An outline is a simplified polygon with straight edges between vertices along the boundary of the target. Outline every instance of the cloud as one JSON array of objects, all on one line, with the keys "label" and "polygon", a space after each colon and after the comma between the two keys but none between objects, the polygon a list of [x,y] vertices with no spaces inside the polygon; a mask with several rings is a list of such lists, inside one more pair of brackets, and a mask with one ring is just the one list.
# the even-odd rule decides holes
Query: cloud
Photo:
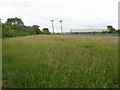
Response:
[{"label": "cloud", "polygon": [[82,28],[106,28],[106,26],[110,24],[111,25],[117,29],[118,27],[118,9],[117,11],[118,5],[118,0],[78,0],[1,0],[0,3],[0,17],[2,18],[3,22],[5,22],[7,18],[13,17],[17,17],[22,18],[25,24],[31,26],[35,24],[40,25],[40,28],[48,27],[51,31],[51,24],[50,20],[53,19],[55,20],[54,24],[56,32],[60,32],[60,24],[58,21],[62,19],[63,21],[63,28],[65,32],[66,32],[73,28],[77,29]]}]

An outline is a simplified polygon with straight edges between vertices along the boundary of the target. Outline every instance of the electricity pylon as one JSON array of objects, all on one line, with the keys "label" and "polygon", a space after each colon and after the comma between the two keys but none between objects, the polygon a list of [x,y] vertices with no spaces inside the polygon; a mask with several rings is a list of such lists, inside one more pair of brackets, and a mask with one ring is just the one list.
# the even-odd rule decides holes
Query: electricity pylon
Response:
[{"label": "electricity pylon", "polygon": [[59,21],[61,25],[61,34],[63,34],[62,22],[64,21],[61,20]]},{"label": "electricity pylon", "polygon": [[54,20],[49,21],[53,23],[52,24],[53,33],[54,35],[54,25],[53,24]]}]

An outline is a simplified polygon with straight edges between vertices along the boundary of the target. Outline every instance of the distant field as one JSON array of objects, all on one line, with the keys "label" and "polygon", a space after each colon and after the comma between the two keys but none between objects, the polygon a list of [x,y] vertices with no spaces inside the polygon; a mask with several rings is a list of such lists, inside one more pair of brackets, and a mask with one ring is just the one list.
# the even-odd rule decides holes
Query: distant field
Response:
[{"label": "distant field", "polygon": [[85,36],[53,35],[38,35],[36,36],[30,36],[13,38],[3,39],[3,61],[2,59],[3,65],[3,87],[14,88],[67,88],[117,88],[118,86],[118,81],[117,83],[118,77],[118,37],[110,36]]}]

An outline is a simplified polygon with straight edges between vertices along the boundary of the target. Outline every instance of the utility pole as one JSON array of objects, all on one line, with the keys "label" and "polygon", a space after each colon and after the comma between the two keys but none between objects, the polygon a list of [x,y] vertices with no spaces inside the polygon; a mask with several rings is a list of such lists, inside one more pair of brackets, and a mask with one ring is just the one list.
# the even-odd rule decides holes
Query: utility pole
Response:
[{"label": "utility pole", "polygon": [[0,17],[0,29],[2,29],[2,19]]},{"label": "utility pole", "polygon": [[2,22],[0,17],[0,19],[0,25]]},{"label": "utility pole", "polygon": [[2,38],[2,19],[0,17],[0,38]]},{"label": "utility pole", "polygon": [[61,34],[63,34],[62,22],[64,21],[61,20],[59,21],[61,25]]},{"label": "utility pole", "polygon": [[53,24],[54,20],[49,21],[53,23],[52,24],[53,33],[54,35],[54,25]]},{"label": "utility pole", "polygon": [[118,3],[118,30],[120,30],[120,0]]}]

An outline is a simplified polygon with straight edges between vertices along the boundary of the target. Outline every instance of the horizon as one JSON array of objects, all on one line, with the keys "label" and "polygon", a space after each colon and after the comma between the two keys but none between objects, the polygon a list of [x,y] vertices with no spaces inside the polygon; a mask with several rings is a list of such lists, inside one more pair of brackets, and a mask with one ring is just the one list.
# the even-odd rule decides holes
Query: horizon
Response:
[{"label": "horizon", "polygon": [[[54,26],[55,32],[61,32],[59,20],[63,20],[63,31],[66,32],[67,32],[74,28],[77,29],[102,29],[100,28],[105,29],[108,25],[112,25],[115,29],[118,29],[118,1],[120,0],[109,0],[109,3],[108,1],[100,0],[83,0],[85,1],[79,0],[75,0],[77,1],[71,0],[65,0],[67,1],[59,0],[46,0],[42,1],[36,0],[13,0],[9,1],[5,0],[1,0],[0,3],[0,8],[2,8],[0,12],[1,12],[1,18],[3,23],[5,22],[7,18],[12,18],[17,17],[22,19],[25,25],[30,26],[35,25],[39,25],[40,27],[40,29],[45,28],[49,28],[49,29],[52,33],[52,29],[50,20],[55,20],[54,22]],[[69,5],[68,3],[69,1]],[[65,3],[62,3],[63,2]]]}]

